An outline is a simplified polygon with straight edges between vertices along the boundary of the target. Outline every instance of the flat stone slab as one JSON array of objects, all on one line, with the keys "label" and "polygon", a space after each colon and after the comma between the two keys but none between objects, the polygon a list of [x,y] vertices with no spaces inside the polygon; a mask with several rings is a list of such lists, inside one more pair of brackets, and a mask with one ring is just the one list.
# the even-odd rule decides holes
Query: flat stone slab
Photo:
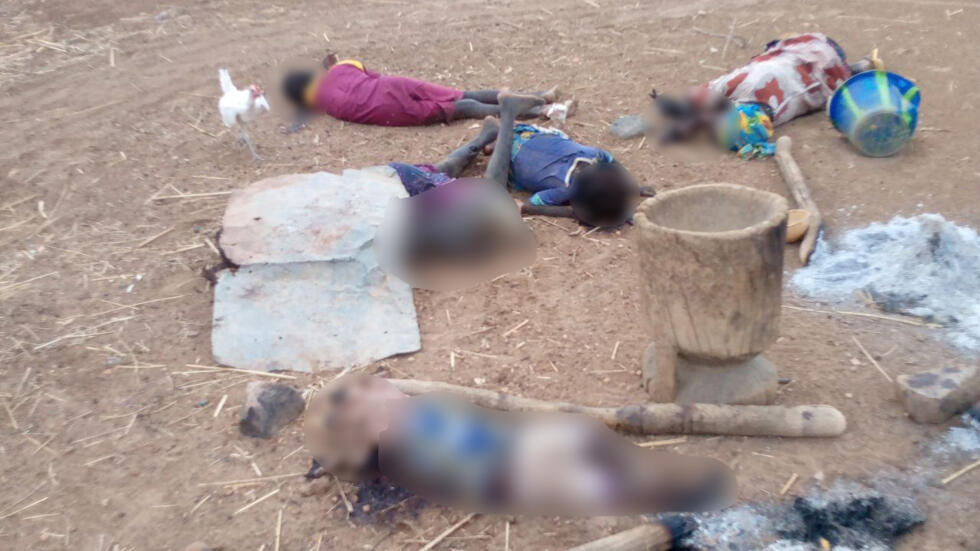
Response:
[{"label": "flat stone slab", "polygon": [[310,372],[363,365],[396,354],[418,351],[421,345],[411,288],[403,282],[388,276],[377,267],[352,260],[346,261],[253,265],[240,267],[237,271],[224,270],[218,273],[213,312],[212,346],[215,359],[223,365],[264,371],[287,370]]},{"label": "flat stone slab", "polygon": [[339,175],[324,172],[278,176],[259,181],[232,194],[223,218],[220,245],[228,259],[238,265],[264,263],[278,263],[345,259],[356,254],[372,242],[392,198],[408,196],[395,171],[386,165],[359,170],[348,170]]},{"label": "flat stone slab", "polygon": [[980,400],[980,367],[975,366],[950,366],[923,371],[915,374],[898,376],[895,381],[897,392],[912,419],[920,423],[941,423],[953,416],[970,408],[972,404]]},{"label": "flat stone slab", "polygon": [[267,371],[288,370],[311,372],[360,366],[396,354],[419,351],[421,344],[411,287],[379,268],[372,242],[391,199],[407,196],[395,172],[386,166],[335,174],[321,173],[269,178],[234,193],[225,216],[220,243],[224,253],[240,268],[218,272],[213,308],[212,351],[217,362],[234,367]]}]

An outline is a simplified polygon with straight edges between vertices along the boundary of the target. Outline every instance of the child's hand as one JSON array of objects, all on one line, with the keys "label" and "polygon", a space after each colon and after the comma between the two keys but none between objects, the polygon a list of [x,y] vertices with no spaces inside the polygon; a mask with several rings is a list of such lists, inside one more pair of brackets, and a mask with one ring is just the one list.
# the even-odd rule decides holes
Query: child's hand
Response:
[{"label": "child's hand", "polygon": [[524,202],[517,198],[514,198],[514,200],[519,210],[520,210],[523,208]]}]

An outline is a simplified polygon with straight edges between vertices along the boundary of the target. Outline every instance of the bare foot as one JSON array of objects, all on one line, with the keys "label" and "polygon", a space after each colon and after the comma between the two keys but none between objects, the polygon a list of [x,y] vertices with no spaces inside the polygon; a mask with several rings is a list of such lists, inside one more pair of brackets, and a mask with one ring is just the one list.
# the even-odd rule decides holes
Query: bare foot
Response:
[{"label": "bare foot", "polygon": [[545,100],[545,103],[554,103],[559,100],[561,95],[561,91],[558,86],[555,86],[550,89],[544,92],[538,94],[541,98]]},{"label": "bare foot", "polygon": [[501,108],[501,114],[508,112],[514,116],[518,117],[535,108],[545,104],[545,100],[541,97],[533,95],[524,95],[518,94],[508,91],[501,91],[498,95],[498,102]]}]

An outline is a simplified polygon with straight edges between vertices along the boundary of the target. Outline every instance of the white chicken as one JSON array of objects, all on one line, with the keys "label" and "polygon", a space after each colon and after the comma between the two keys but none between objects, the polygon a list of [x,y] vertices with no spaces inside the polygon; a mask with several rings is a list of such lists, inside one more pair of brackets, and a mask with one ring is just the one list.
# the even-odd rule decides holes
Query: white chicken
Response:
[{"label": "white chicken", "polygon": [[270,106],[261,87],[252,83],[245,89],[237,89],[233,83],[227,69],[219,69],[219,77],[222,93],[218,105],[222,120],[226,127],[230,128],[238,124],[241,134],[239,140],[247,145],[254,159],[260,159],[254,148],[247,131],[247,124],[255,120],[262,110],[270,111]]}]

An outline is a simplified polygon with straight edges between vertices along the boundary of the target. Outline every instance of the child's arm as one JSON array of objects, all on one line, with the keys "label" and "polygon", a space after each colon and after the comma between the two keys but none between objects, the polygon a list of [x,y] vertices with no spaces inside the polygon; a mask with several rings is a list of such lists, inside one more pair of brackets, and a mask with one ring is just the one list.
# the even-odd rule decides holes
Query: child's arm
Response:
[{"label": "child's arm", "polygon": [[568,204],[568,188],[564,187],[557,187],[540,191],[533,194],[527,203],[521,204],[521,215],[537,215],[557,217],[566,217],[575,218],[572,209]]},{"label": "child's arm", "polygon": [[537,205],[529,203],[524,203],[521,207],[521,215],[532,216],[539,215],[543,216],[575,218],[572,207],[568,205]]}]

